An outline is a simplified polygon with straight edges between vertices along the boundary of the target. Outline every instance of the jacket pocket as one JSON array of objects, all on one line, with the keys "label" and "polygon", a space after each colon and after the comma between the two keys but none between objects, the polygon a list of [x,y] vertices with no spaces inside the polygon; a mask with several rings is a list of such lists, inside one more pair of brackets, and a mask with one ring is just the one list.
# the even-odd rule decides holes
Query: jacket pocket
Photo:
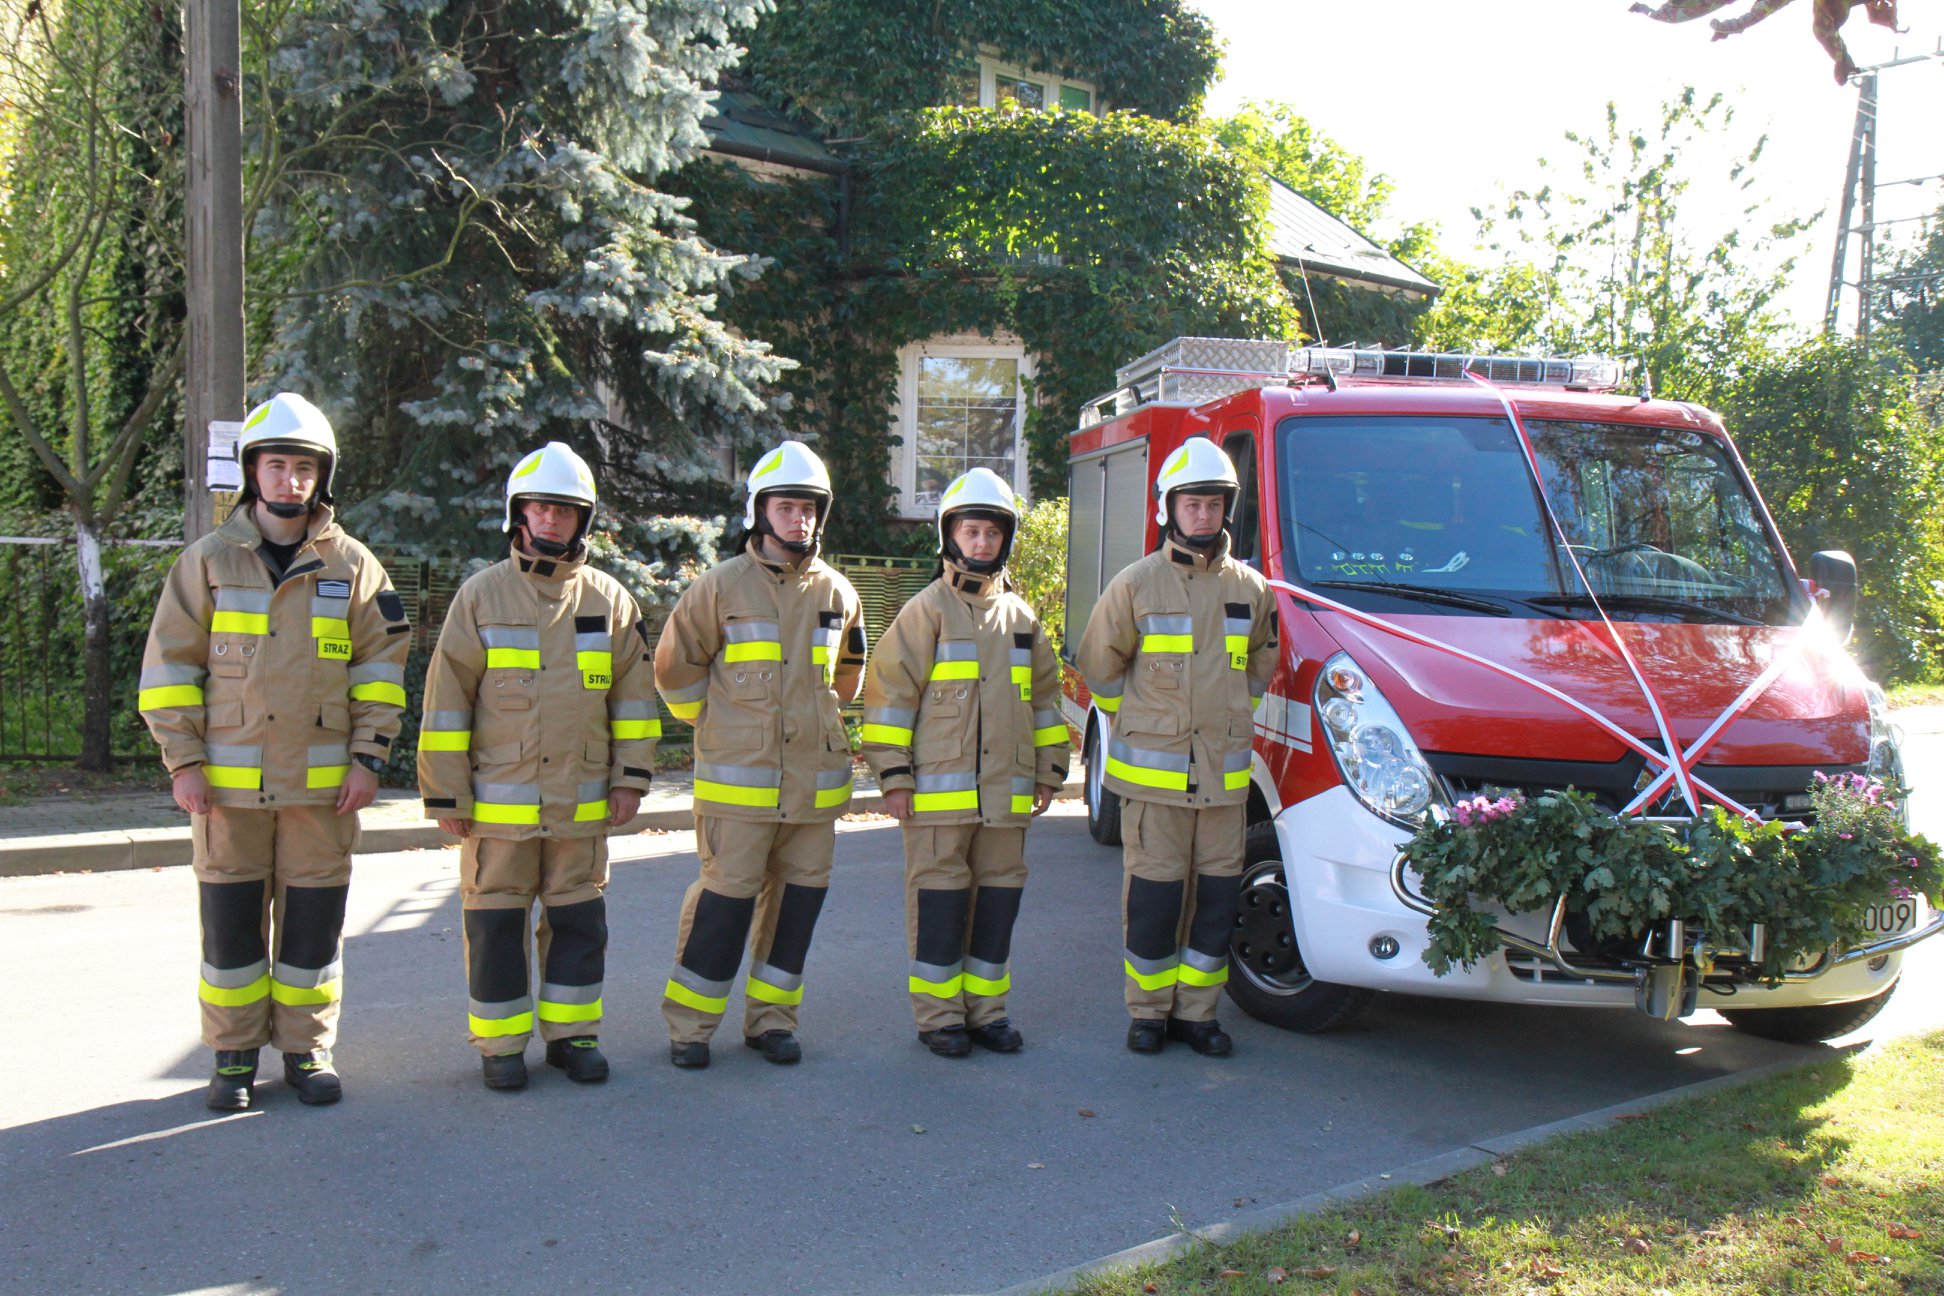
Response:
[{"label": "jacket pocket", "polygon": [[205,726],[207,730],[225,730],[239,728],[243,722],[243,708],[241,702],[227,701],[207,705],[205,712]]},{"label": "jacket pocket", "polygon": [[759,725],[705,724],[696,736],[696,746],[698,754],[731,762],[775,759],[768,749],[769,731]]},{"label": "jacket pocket", "polygon": [[589,773],[605,779],[611,764],[609,744],[603,741],[589,741],[584,745],[583,761]]},{"label": "jacket pocket", "polygon": [[963,748],[962,736],[955,732],[950,734],[922,737],[916,740],[913,750],[913,761],[919,765],[935,764],[955,760],[961,755]]},{"label": "jacket pocket", "polygon": [[349,733],[351,726],[349,708],[343,704],[333,702],[323,704],[320,709],[318,723],[320,728],[335,733]]},{"label": "jacket pocket", "polygon": [[1181,721],[1179,716],[1168,713],[1125,707],[1116,718],[1115,727],[1122,732],[1168,737],[1178,736],[1181,732]]},{"label": "jacket pocket", "polygon": [[522,757],[523,743],[514,741],[476,749],[471,753],[473,766],[477,769],[485,769],[518,764]]}]

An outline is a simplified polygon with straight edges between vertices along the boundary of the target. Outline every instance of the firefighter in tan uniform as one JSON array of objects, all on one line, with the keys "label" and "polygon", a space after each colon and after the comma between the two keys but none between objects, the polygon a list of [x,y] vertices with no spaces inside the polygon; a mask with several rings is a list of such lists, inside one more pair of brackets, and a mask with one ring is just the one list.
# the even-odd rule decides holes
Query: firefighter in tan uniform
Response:
[{"label": "firefighter in tan uniform", "polygon": [[1024,1041],[1007,1016],[1010,944],[1026,874],[1023,852],[1027,823],[1046,809],[1066,778],[1071,742],[1057,708],[1060,671],[1033,609],[1012,591],[1005,567],[1018,524],[1018,507],[1009,486],[988,468],[975,468],[954,481],[940,496],[938,526],[942,556],[940,577],[903,607],[875,649],[865,686],[864,748],[891,815],[903,824],[910,996],[921,1042],[941,1057],[964,1057],[974,1043],[996,1052],[1016,1052]]},{"label": "firefighter in tan uniform", "polygon": [[1278,660],[1274,601],[1261,575],[1230,557],[1224,523],[1239,487],[1233,464],[1217,446],[1198,436],[1169,455],[1156,479],[1160,549],[1122,570],[1103,591],[1086,627],[1076,662],[1111,731],[1105,750],[1104,786],[1123,798],[1125,995],[1132,1020],[1126,1046],[1141,1053],[1159,1052],[1168,1038],[1185,1040],[1199,1054],[1226,1056],[1233,1043],[1215,1020],[1216,1003],[1228,973],[1228,941],[1236,916],[1252,752],[1254,706],[1264,694]]},{"label": "firefighter in tan uniform", "polygon": [[839,709],[857,694],[867,652],[860,602],[848,580],[821,561],[816,551],[831,504],[830,480],[821,459],[797,441],[787,441],[759,459],[749,475],[743,551],[701,576],[679,599],[655,649],[655,680],[672,714],[695,726],[694,805],[700,873],[685,895],[664,1003],[674,1066],[697,1069],[709,1064],[709,1041],[722,1018],[747,938],[752,960],[745,988],[744,1041],[772,1063],[795,1063],[802,1055],[796,1031],[805,961],[831,872],[836,820],[851,801],[851,753]]},{"label": "firefighter in tan uniform", "polygon": [[[598,499],[592,472],[571,448],[554,441],[520,459],[508,478],[503,528],[514,536],[508,558],[465,581],[448,611],[428,673],[418,760],[425,813],[463,841],[460,867],[471,1042],[480,1054],[487,1088],[517,1090],[528,1083],[523,1050],[538,1021],[548,1063],[579,1083],[604,1081],[610,1069],[599,1048],[606,947],[607,833],[632,821],[650,781],[659,728],[645,633],[636,601],[615,579],[587,565],[585,541]],[[535,998],[529,964],[528,921],[536,898],[541,907],[536,939],[541,981]]]},{"label": "firefighter in tan uniform", "polygon": [[300,396],[283,392],[250,412],[236,447],[245,480],[238,504],[221,527],[188,547],[173,566],[153,618],[143,659],[138,704],[172,775],[174,799],[192,818],[193,864],[201,907],[203,1039],[217,1054],[206,1103],[217,1111],[248,1108],[261,1046],[282,1050],[286,1083],[310,1106],[338,1101],[342,1086],[332,1061],[342,989],[341,935],[359,810],[369,803],[401,721],[409,630],[402,602],[373,554],[336,525],[331,504],[337,454],[333,430],[322,412]]}]

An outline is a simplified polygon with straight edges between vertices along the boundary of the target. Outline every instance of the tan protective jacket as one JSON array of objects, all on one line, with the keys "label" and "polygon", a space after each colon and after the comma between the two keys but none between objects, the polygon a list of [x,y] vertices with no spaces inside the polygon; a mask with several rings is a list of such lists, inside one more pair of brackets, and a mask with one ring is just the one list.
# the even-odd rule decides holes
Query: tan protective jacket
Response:
[{"label": "tan protective jacket", "polygon": [[1122,796],[1158,803],[1201,807],[1245,802],[1250,780],[1254,707],[1266,690],[1279,656],[1274,599],[1261,575],[1228,556],[1226,537],[1209,556],[1168,541],[1159,550],[1124,568],[1102,593],[1086,626],[1076,661],[1097,706],[1111,717],[1105,764],[1105,786]]},{"label": "tan protective jacket", "polygon": [[418,755],[419,784],[427,818],[469,819],[477,836],[515,840],[598,836],[607,833],[609,788],[648,789],[661,728],[655,705],[645,629],[635,599],[613,578],[577,560],[550,560],[515,553],[465,581],[450,605],[428,672]]},{"label": "tan protective jacket", "polygon": [[788,823],[833,821],[843,813],[852,795],[852,760],[839,708],[856,696],[865,662],[866,640],[859,598],[848,581],[813,554],[796,566],[779,566],[757,556],[753,538],[749,550],[710,569],[684,592],[659,638],[654,657],[656,684],[673,715],[695,725],[695,811],[699,815]]},{"label": "tan protective jacket", "polygon": [[1030,820],[1036,784],[1058,788],[1065,780],[1072,745],[1058,710],[1059,665],[1032,609],[1013,592],[1005,573],[980,577],[947,560],[942,576],[904,605],[878,644],[865,683],[864,754],[884,791],[911,789],[917,822],[1024,827]]},{"label": "tan protective jacket", "polygon": [[138,705],[171,773],[201,764],[209,781],[213,804],[266,809],[334,803],[354,755],[388,758],[405,707],[404,666],[411,636],[403,605],[378,559],[336,524],[330,507],[320,506],[280,583],[258,549],[263,541],[250,507],[237,510],[216,530],[187,547],[170,571],[151,623],[143,660]]}]

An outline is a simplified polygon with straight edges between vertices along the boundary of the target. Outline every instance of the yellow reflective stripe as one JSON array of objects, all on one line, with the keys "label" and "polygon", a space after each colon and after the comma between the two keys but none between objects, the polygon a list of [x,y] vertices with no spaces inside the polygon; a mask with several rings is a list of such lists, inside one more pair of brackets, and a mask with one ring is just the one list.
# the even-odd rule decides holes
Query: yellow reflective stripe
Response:
[{"label": "yellow reflective stripe", "polygon": [[611,686],[613,670],[611,651],[597,651],[590,650],[576,652],[577,666],[583,677],[583,687],[593,690],[605,690]]},{"label": "yellow reflective stripe", "polygon": [[262,771],[260,767],[233,767],[206,764],[203,768],[206,779],[211,787],[237,789],[260,789],[262,785]]},{"label": "yellow reflective stripe", "polygon": [[372,681],[353,686],[349,691],[349,696],[352,700],[365,701],[373,701],[395,705],[402,708],[408,705],[407,696],[402,686],[388,681]]},{"label": "yellow reflective stripe", "polygon": [[349,769],[349,764],[325,767],[307,767],[306,786],[312,789],[341,787]]},{"label": "yellow reflective stripe", "polygon": [[1011,667],[1010,674],[1011,680],[1019,689],[1021,700],[1031,701],[1032,666],[1020,666],[1016,665]]},{"label": "yellow reflective stripe", "polygon": [[669,710],[676,718],[686,721],[693,721],[699,716],[704,704],[702,700],[690,702],[677,702],[664,700]]},{"label": "yellow reflective stripe", "polygon": [[913,797],[913,810],[919,812],[937,812],[978,808],[978,794],[975,788],[961,791],[930,793],[915,793]]},{"label": "yellow reflective stripe", "polygon": [[781,644],[777,641],[748,641],[726,644],[723,654],[723,661],[732,664],[749,661],[781,661]]},{"label": "yellow reflective stripe", "polygon": [[705,1013],[722,1014],[726,1009],[727,997],[710,997],[702,995],[672,979],[667,982],[664,998]]},{"label": "yellow reflective stripe", "polygon": [[502,648],[487,648],[486,663],[487,668],[522,668],[537,669],[540,665],[540,652],[536,649]]},{"label": "yellow reflective stripe", "polygon": [[584,822],[605,819],[609,813],[609,802],[604,798],[598,801],[584,802],[577,804],[574,816],[575,822]]},{"label": "yellow reflective stripe", "polygon": [[471,731],[421,731],[418,745],[419,751],[465,751],[469,750]]},{"label": "yellow reflective stripe", "polygon": [[1237,771],[1228,771],[1224,773],[1224,790],[1232,790],[1249,787],[1251,780],[1251,770],[1245,769]]},{"label": "yellow reflective stripe", "polygon": [[1204,971],[1185,963],[1177,968],[1179,983],[1201,987],[1213,987],[1225,984],[1228,979],[1228,969],[1226,964],[1219,970],[1212,972]]},{"label": "yellow reflective stripe", "polygon": [[541,999],[537,1005],[537,1017],[543,1022],[566,1023],[584,1022],[599,1019],[602,1015],[602,1001],[598,999],[588,1004],[564,1004],[554,1003]]},{"label": "yellow reflective stripe", "polygon": [[747,998],[779,1005],[801,1005],[804,990],[800,986],[792,990],[782,990],[752,977],[746,982],[745,993]]},{"label": "yellow reflective stripe", "polygon": [[1171,967],[1160,972],[1152,974],[1144,974],[1136,970],[1130,962],[1124,959],[1123,964],[1126,975],[1134,980],[1142,989],[1151,991],[1168,987],[1174,985],[1180,978],[1181,968]]},{"label": "yellow reflective stripe", "polygon": [[814,664],[820,665],[827,664],[830,659],[830,646],[823,644],[813,644],[811,650],[811,659]]},{"label": "yellow reflective stripe", "polygon": [[610,720],[609,724],[611,739],[618,741],[636,740],[650,738],[658,738],[662,736],[662,727],[659,718],[645,720]]},{"label": "yellow reflective stripe", "polygon": [[272,991],[270,978],[267,972],[248,985],[236,988],[225,988],[213,986],[206,981],[200,982],[199,993],[202,1000],[215,1006],[230,1007],[252,1004],[265,998]]},{"label": "yellow reflective stripe", "polygon": [[228,610],[219,610],[214,613],[210,629],[212,633],[235,633],[264,635],[268,633],[268,613],[251,613]]},{"label": "yellow reflective stripe", "polygon": [[1140,651],[1147,653],[1188,653],[1193,651],[1193,635],[1151,634],[1141,636]]},{"label": "yellow reflective stripe", "polygon": [[138,710],[147,711],[171,707],[202,705],[204,698],[203,689],[197,685],[173,685],[140,690],[138,697]]},{"label": "yellow reflective stripe", "polygon": [[762,808],[773,808],[779,806],[779,789],[774,787],[751,787],[719,783],[713,781],[698,779],[694,783],[694,795],[695,799]]},{"label": "yellow reflective stripe", "polygon": [[1102,711],[1109,714],[1113,714],[1117,712],[1123,699],[1119,695],[1112,696],[1093,694],[1092,699],[1095,705]]},{"label": "yellow reflective stripe", "polygon": [[1035,798],[1032,794],[1022,795],[1014,794],[1011,798],[1011,811],[1015,814],[1029,814],[1033,810]]},{"label": "yellow reflective stripe", "polygon": [[1248,654],[1248,635],[1226,635],[1225,646],[1229,655],[1231,668],[1239,670],[1246,669]]},{"label": "yellow reflective stripe", "polygon": [[532,1033],[533,1027],[533,1014],[528,1011],[503,1019],[487,1019],[468,1013],[468,1022],[472,1034],[482,1038],[490,1038]]},{"label": "yellow reflective stripe", "polygon": [[965,978],[961,975],[956,975],[944,982],[933,982],[914,975],[908,977],[908,990],[914,994],[921,994],[943,999],[956,999],[961,995]]},{"label": "yellow reflective stripe", "polygon": [[934,663],[929,676],[930,680],[958,680],[977,679],[980,665],[975,661],[941,661]]},{"label": "yellow reflective stripe", "polygon": [[1167,790],[1186,791],[1188,779],[1186,772],[1176,771],[1154,770],[1126,763],[1109,755],[1106,764],[1106,773],[1130,783]]},{"label": "yellow reflective stripe", "polygon": [[1010,973],[997,980],[989,980],[968,972],[962,976],[965,992],[987,996],[999,996],[1007,993],[1010,988]]},{"label": "yellow reflective stripe", "polygon": [[350,638],[350,628],[347,620],[343,619],[312,616],[311,621],[311,632],[313,637],[319,639],[336,639],[342,640]]},{"label": "yellow reflective stripe", "polygon": [[863,742],[905,747],[911,746],[913,741],[913,729],[872,723],[862,725],[860,732]]},{"label": "yellow reflective stripe", "polygon": [[540,821],[540,806],[536,804],[509,804],[475,801],[472,818],[479,822],[518,825],[537,825]]},{"label": "yellow reflective stripe", "polygon": [[847,804],[853,793],[853,785],[847,784],[843,787],[827,789],[817,789],[815,796],[815,806],[820,809]]},{"label": "yellow reflective stripe", "polygon": [[1054,745],[1065,746],[1070,745],[1070,736],[1064,724],[1034,730],[1033,737],[1035,746],[1049,746]]},{"label": "yellow reflective stripe", "polygon": [[336,1002],[342,997],[342,979],[334,979],[318,987],[303,987],[286,985],[272,980],[269,987],[270,996],[278,1003],[293,1006],[318,1005]]}]

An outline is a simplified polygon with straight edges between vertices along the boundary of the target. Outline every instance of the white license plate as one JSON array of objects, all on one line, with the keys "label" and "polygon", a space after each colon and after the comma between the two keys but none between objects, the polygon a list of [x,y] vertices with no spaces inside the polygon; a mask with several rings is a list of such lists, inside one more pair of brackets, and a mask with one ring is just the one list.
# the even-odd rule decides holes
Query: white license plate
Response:
[{"label": "white license plate", "polygon": [[1866,910],[1863,925],[1865,930],[1879,936],[1895,935],[1915,929],[1918,923],[1918,903],[1915,898],[1896,900],[1873,906]]}]

